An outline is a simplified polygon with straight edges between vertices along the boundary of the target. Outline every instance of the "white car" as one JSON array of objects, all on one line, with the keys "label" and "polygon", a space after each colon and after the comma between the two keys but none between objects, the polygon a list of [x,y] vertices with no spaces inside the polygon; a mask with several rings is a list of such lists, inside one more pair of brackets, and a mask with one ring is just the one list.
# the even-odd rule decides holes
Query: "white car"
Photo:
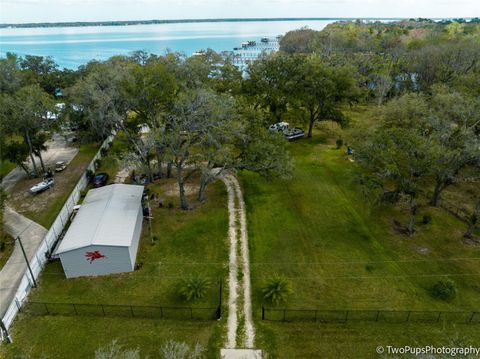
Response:
[{"label": "white car", "polygon": [[278,132],[285,133],[289,128],[289,123],[285,122],[281,122],[273,124],[269,127],[269,131],[272,132]]},{"label": "white car", "polygon": [[52,187],[54,184],[54,178],[49,178],[35,185],[30,188],[30,192],[33,194],[36,194],[41,192],[47,189]]},{"label": "white car", "polygon": [[65,161],[60,161],[56,162],[55,166],[55,170],[56,172],[60,172],[64,170],[65,169],[67,165]]}]

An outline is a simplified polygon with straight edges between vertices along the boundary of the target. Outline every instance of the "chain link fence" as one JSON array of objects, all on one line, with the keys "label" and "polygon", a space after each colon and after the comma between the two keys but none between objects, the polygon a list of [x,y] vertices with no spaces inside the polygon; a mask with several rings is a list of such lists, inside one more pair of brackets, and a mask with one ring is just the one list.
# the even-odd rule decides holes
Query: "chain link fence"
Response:
[{"label": "chain link fence", "polygon": [[480,324],[480,312],[460,312],[438,311],[419,311],[407,310],[403,311],[385,310],[326,310],[304,309],[287,309],[267,308],[262,306],[261,320],[270,321],[294,322],[296,321],[308,321],[326,323],[344,323],[352,321],[371,321],[393,323],[403,323],[407,322],[428,323],[446,322],[453,323],[475,323]]},{"label": "chain link fence", "polygon": [[50,315],[69,316],[121,317],[142,318],[168,319],[177,320],[211,320],[220,319],[221,315],[221,305],[209,307],[188,307],[156,306],[124,305],[102,304],[80,303],[59,303],[37,302],[28,302],[20,311],[25,314],[40,316]]}]

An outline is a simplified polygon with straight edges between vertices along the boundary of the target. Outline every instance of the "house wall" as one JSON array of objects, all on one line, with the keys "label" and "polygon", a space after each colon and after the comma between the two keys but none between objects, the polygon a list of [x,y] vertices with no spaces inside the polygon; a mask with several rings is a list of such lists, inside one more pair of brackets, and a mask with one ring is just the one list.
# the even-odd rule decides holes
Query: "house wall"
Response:
[{"label": "house wall", "polygon": [[[64,271],[67,278],[72,278],[82,276],[91,276],[111,274],[114,273],[129,272],[133,270],[128,247],[102,246],[96,245],[92,245],[67,252],[59,254]],[[90,262],[89,257],[86,256],[87,252],[93,252],[97,251],[103,256]]]},{"label": "house wall", "polygon": [[130,262],[131,262],[132,270],[134,269],[135,265],[138,248],[142,230],[143,218],[143,214],[142,207],[140,204],[138,213],[134,232],[131,245],[129,248]]}]

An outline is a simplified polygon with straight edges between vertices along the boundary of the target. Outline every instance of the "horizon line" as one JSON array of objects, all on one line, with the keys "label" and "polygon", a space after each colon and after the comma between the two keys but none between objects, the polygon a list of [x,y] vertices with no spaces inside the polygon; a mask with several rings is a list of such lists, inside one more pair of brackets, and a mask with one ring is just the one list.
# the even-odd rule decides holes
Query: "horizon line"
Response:
[{"label": "horizon line", "polygon": [[267,21],[303,21],[307,20],[311,21],[322,20],[404,20],[417,19],[440,20],[448,20],[459,19],[470,20],[476,17],[434,17],[430,18],[418,17],[273,17],[275,18],[262,17],[258,18],[207,18],[165,19],[133,20],[111,20],[89,21],[72,21],[50,22],[7,23],[0,23],[0,28],[12,27],[16,27],[20,28],[41,26],[46,27],[59,27],[66,26],[71,27],[90,26],[120,26],[124,25],[155,24],[190,23],[201,22],[244,22]]}]

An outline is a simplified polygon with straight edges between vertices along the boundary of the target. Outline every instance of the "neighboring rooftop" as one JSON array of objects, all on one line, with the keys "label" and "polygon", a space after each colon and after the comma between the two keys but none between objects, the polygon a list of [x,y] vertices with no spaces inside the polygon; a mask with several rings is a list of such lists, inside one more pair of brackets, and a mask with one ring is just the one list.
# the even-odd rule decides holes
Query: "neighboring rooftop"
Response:
[{"label": "neighboring rooftop", "polygon": [[143,186],[120,184],[114,184],[90,190],[86,196],[84,201],[55,253],[62,253],[91,245],[124,246],[130,246],[132,240],[136,222],[143,193]]}]

